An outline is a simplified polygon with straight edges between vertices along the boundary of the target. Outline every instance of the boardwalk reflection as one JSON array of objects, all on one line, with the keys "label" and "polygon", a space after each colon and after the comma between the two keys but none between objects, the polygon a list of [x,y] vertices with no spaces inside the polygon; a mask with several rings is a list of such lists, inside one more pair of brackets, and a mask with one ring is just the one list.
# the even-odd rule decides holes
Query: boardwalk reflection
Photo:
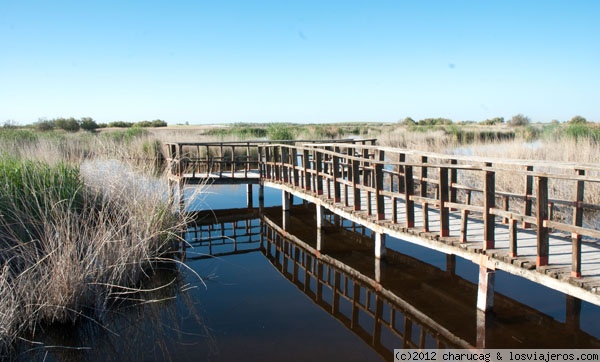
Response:
[{"label": "boardwalk reflection", "polygon": [[289,214],[282,213],[281,208],[267,208],[262,211],[247,209],[200,215],[196,226],[188,230],[187,239],[194,248],[194,255],[187,258],[204,258],[250,252],[261,252],[285,278],[291,282],[317,305],[342,323],[385,358],[390,359],[394,348],[469,348],[476,347],[499,348],[527,348],[559,347],[600,348],[599,340],[579,329],[580,300],[567,300],[567,316],[562,323],[527,306],[497,293],[494,315],[479,314],[475,308],[477,286],[455,274],[456,260],[451,256],[447,257],[445,270],[391,250],[387,250],[385,260],[373,258],[373,241],[368,230],[333,216],[326,217],[324,227],[317,233],[316,218],[312,207],[294,206]]}]

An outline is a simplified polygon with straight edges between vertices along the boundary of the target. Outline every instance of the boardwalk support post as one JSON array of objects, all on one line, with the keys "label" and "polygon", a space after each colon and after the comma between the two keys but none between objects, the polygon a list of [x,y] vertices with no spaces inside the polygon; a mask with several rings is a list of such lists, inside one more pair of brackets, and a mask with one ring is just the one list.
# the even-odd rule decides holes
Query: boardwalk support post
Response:
[{"label": "boardwalk support post", "polygon": [[288,192],[284,191],[282,191],[282,210],[285,211],[289,211],[290,209],[291,199],[292,195]]},{"label": "boardwalk support post", "polygon": [[477,304],[477,309],[478,309],[484,312],[488,312],[492,310],[493,306],[494,296],[495,270],[489,268],[485,265],[479,265],[479,279],[478,283]]},{"label": "boardwalk support post", "polygon": [[247,203],[247,208],[252,208],[253,206],[253,186],[252,184],[248,184],[246,185]]},{"label": "boardwalk support post", "polygon": [[386,248],[386,235],[382,233],[378,232],[376,233],[375,234],[375,258],[379,259],[385,256]]},{"label": "boardwalk support post", "polygon": [[320,229],[322,228],[324,222],[325,210],[323,206],[319,204],[317,204],[316,207],[316,218],[317,228]]}]

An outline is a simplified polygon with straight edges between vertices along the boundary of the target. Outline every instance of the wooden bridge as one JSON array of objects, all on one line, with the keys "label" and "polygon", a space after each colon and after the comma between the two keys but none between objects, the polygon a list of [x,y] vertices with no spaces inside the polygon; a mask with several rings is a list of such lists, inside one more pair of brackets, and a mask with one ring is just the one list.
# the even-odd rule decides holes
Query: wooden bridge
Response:
[{"label": "wooden bridge", "polygon": [[184,184],[212,183],[260,185],[259,193],[264,186],[282,189],[283,210],[289,210],[291,195],[313,202],[317,208],[317,226],[321,225],[325,209],[372,230],[376,235],[374,253],[377,258],[385,258],[387,235],[472,261],[480,266],[477,308],[486,311],[493,307],[494,270],[502,270],[600,306],[600,237],[598,213],[600,209],[600,166],[593,164],[565,164],[531,161],[491,159],[430,153],[376,146],[374,140],[324,142],[320,141],[201,143],[170,143],[166,145],[170,165],[168,177],[182,189]]}]

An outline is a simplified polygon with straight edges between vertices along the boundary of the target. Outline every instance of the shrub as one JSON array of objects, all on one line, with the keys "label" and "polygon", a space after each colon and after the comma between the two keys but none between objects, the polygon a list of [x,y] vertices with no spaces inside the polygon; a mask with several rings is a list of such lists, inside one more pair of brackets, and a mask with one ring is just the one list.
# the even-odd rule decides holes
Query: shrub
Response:
[{"label": "shrub", "polygon": [[514,116],[513,116],[509,122],[511,126],[525,126],[529,125],[530,122],[530,118],[527,117],[522,114],[518,114]]},{"label": "shrub", "polygon": [[81,129],[92,132],[97,129],[99,128],[99,126],[93,119],[88,117],[85,117],[81,119],[80,124]]},{"label": "shrub", "polygon": [[80,127],[79,121],[78,121],[74,118],[70,117],[72,118],[58,118],[53,120],[54,126],[57,128],[70,132],[75,132],[79,131]]}]

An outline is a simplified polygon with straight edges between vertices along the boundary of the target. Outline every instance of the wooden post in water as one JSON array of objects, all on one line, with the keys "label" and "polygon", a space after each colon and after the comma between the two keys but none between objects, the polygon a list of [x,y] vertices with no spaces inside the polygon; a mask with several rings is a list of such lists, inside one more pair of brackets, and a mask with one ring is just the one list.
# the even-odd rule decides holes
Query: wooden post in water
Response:
[{"label": "wooden post in water", "polygon": [[252,208],[253,206],[253,186],[252,184],[248,184],[246,185],[247,193],[247,208]]},{"label": "wooden post in water", "polygon": [[536,266],[539,267],[548,265],[549,247],[549,235],[548,228],[544,225],[544,221],[547,220],[548,214],[548,177],[535,176],[536,188],[536,215],[537,237],[537,249]]},{"label": "wooden post in water", "polygon": [[376,231],[375,236],[375,258],[381,258],[385,256],[386,250],[386,235],[382,233]]},{"label": "wooden post in water", "polygon": [[489,211],[495,207],[495,172],[491,170],[492,164],[490,163],[485,163],[486,170],[484,172],[484,210],[483,214],[484,222],[484,238],[483,249],[486,250],[495,248],[495,216]]},{"label": "wooden post in water", "polygon": [[[571,276],[577,278],[581,278],[581,249],[582,237],[579,233],[572,232],[572,265]],[[576,195],[575,204],[573,208],[573,225],[576,227],[581,227],[583,220],[584,183],[584,180],[577,180],[575,194]],[[579,176],[585,176],[585,170],[576,170],[576,174]]]},{"label": "wooden post in water", "polygon": [[484,265],[479,265],[479,279],[478,283],[477,304],[477,309],[478,309],[484,312],[488,312],[492,310],[494,302],[494,294],[495,274],[495,270],[490,269]]}]

